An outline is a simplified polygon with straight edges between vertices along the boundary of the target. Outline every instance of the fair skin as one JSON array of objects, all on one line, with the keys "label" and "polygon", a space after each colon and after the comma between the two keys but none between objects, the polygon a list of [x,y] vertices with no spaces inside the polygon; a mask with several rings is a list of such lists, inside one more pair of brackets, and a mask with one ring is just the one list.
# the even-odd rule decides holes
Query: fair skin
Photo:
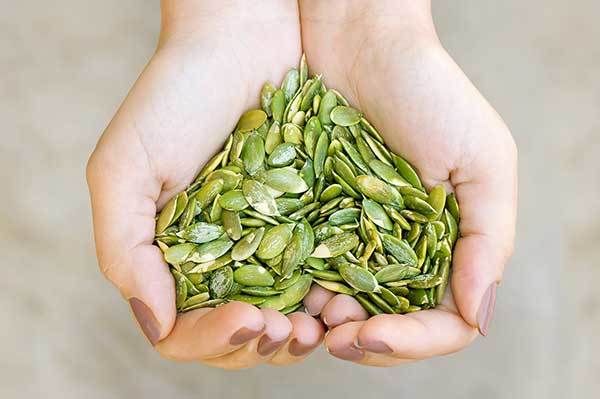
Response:
[{"label": "fair skin", "polygon": [[[516,196],[516,150],[511,135],[500,118],[466,78],[439,43],[434,30],[428,1],[277,1],[182,1],[163,0],[163,23],[158,49],[100,140],[90,160],[87,173],[91,193],[98,258],[101,269],[128,300],[147,337],[161,355],[175,360],[192,360],[227,369],[249,367],[264,363],[282,365],[300,361],[323,341],[325,326],[330,330],[324,342],[331,355],[361,364],[387,366],[457,351],[469,344],[479,333],[487,334],[495,297],[495,288],[513,246]],[[279,82],[287,69],[296,65],[302,51],[306,53],[313,73],[324,74],[326,84],[344,93],[352,104],[364,111],[392,148],[417,166],[426,187],[441,183],[456,192],[461,208],[461,237],[455,249],[451,290],[438,308],[406,315],[384,315],[370,318],[353,298],[313,288],[305,300],[307,312],[287,315],[235,302],[213,309],[201,309],[176,315],[172,278],[158,248],[153,246],[154,214],[168,199],[188,185],[199,168],[222,144],[243,111],[257,105],[257,95],[264,80]]]}]

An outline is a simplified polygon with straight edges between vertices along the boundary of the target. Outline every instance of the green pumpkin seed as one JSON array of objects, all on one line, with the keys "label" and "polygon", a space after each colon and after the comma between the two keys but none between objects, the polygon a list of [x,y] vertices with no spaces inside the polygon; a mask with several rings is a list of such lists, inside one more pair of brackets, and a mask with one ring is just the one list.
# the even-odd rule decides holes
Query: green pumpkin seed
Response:
[{"label": "green pumpkin seed", "polygon": [[250,295],[242,294],[237,294],[229,297],[230,300],[244,302],[253,305],[259,305],[263,303],[266,299],[266,297],[259,297]]},{"label": "green pumpkin seed", "polygon": [[165,252],[164,257],[166,262],[173,265],[178,265],[188,261],[189,257],[193,253],[197,246],[192,243],[184,243],[169,247]]},{"label": "green pumpkin seed", "polygon": [[261,266],[252,264],[248,264],[240,267],[234,271],[233,276],[234,280],[239,284],[246,286],[269,287],[274,284],[274,280],[270,273],[269,273],[267,269]]},{"label": "green pumpkin seed", "polygon": [[271,259],[282,253],[291,239],[294,226],[293,224],[281,224],[268,230],[265,234],[257,250],[256,255],[262,259]]},{"label": "green pumpkin seed", "polygon": [[243,210],[249,207],[249,204],[246,199],[242,191],[243,190],[230,190],[223,194],[219,199],[219,203],[222,208],[226,210],[238,212]]},{"label": "green pumpkin seed", "polygon": [[297,69],[294,68],[289,70],[286,74],[282,83],[281,88],[285,96],[285,100],[288,102],[290,101],[300,87],[300,75]]},{"label": "green pumpkin seed", "polygon": [[236,261],[241,261],[245,260],[254,254],[257,250],[261,242],[264,235],[265,229],[264,227],[261,227],[250,233],[244,237],[234,245],[231,254],[231,258]]},{"label": "green pumpkin seed", "polygon": [[392,156],[392,160],[398,171],[401,176],[414,187],[419,189],[423,189],[421,182],[417,173],[413,167],[405,160],[401,157],[395,154],[391,154]]},{"label": "green pumpkin seed", "polygon": [[421,213],[427,216],[429,216],[430,220],[436,220],[440,216],[444,209],[446,200],[446,192],[444,187],[441,183],[433,188],[429,194],[429,198],[428,201],[431,206],[434,210],[434,213],[430,215],[420,212]]},{"label": "green pumpkin seed", "polygon": [[329,267],[328,266],[323,259],[319,258],[309,257],[304,261],[305,263],[305,267],[309,267],[316,270],[325,270]]},{"label": "green pumpkin seed", "polygon": [[223,235],[224,231],[223,227],[218,225],[203,222],[199,222],[189,226],[183,230],[177,233],[177,236],[187,241],[194,243],[200,244],[212,241],[217,239]]},{"label": "green pumpkin seed", "polygon": [[[221,268],[216,270],[211,276],[209,285],[210,293],[213,298],[225,298],[230,292],[232,288],[234,281],[234,273],[232,268],[228,266]],[[204,299],[208,300],[209,298]]]},{"label": "green pumpkin seed", "polygon": [[338,269],[339,273],[346,282],[352,287],[358,291],[367,292],[378,292],[378,283],[374,276],[367,270],[361,267],[348,263],[341,265]]},{"label": "green pumpkin seed", "polygon": [[338,226],[349,223],[357,221],[361,213],[360,209],[354,208],[347,208],[345,209],[341,209],[333,213],[329,217],[329,221],[330,225],[334,226]]},{"label": "green pumpkin seed", "polygon": [[242,151],[241,158],[247,173],[252,176],[256,174],[263,168],[265,157],[265,151],[263,139],[256,133],[252,133],[247,138]]},{"label": "green pumpkin seed", "polygon": [[350,232],[346,232],[328,238],[322,241],[320,245],[316,247],[314,251],[311,255],[311,257],[320,258],[332,258],[341,255],[346,252],[353,250],[359,244],[359,237],[355,234]]},{"label": "green pumpkin seed", "polygon": [[267,119],[267,114],[262,110],[249,110],[242,115],[239,120],[237,126],[236,130],[240,132],[248,132],[256,129],[263,125]]},{"label": "green pumpkin seed", "polygon": [[272,216],[277,216],[278,214],[276,203],[273,197],[262,184],[254,180],[246,180],[243,184],[242,191],[249,205],[257,211],[265,215]]},{"label": "green pumpkin seed", "polygon": [[450,193],[447,195],[446,202],[446,206],[448,210],[457,222],[459,219],[460,212],[459,209],[459,205],[457,201],[455,193]]},{"label": "green pumpkin seed", "polygon": [[395,258],[402,263],[404,263],[410,266],[416,266],[418,263],[418,259],[416,254],[409,244],[404,241],[397,238],[388,234],[382,234],[381,236],[383,247]]},{"label": "green pumpkin seed", "polygon": [[332,281],[343,282],[344,280],[340,274],[336,271],[330,270],[310,270],[310,269],[306,271],[313,275],[313,277],[322,280]]},{"label": "green pumpkin seed", "polygon": [[393,224],[385,211],[383,207],[376,202],[372,200],[368,199],[364,199],[362,203],[363,208],[367,216],[374,223],[378,226],[383,228],[387,230],[391,230],[393,228]]},{"label": "green pumpkin seed", "polygon": [[378,315],[384,313],[381,309],[371,302],[365,294],[359,294],[355,296],[357,300],[366,311],[372,316]]},{"label": "green pumpkin seed", "polygon": [[308,190],[308,186],[304,180],[294,171],[286,168],[270,169],[266,173],[266,184],[277,190],[290,193],[302,193]]},{"label": "green pumpkin seed", "polygon": [[407,298],[411,305],[421,306],[428,305],[429,303],[429,299],[427,293],[424,289],[412,289],[407,296]]},{"label": "green pumpkin seed", "polygon": [[406,186],[410,184],[399,175],[393,167],[392,167],[377,159],[375,159],[369,162],[369,166],[375,173],[378,177],[387,182],[395,186]]},{"label": "green pumpkin seed", "polygon": [[327,155],[327,149],[329,145],[329,137],[326,131],[323,131],[319,136],[315,149],[314,162],[314,168],[315,176],[318,177],[321,175]]},{"label": "green pumpkin seed", "polygon": [[330,118],[333,123],[337,125],[344,126],[348,126],[355,125],[359,123],[362,115],[359,111],[353,108],[346,106],[340,105],[342,106],[337,106],[332,110],[330,114]]},{"label": "green pumpkin seed", "polygon": [[261,297],[263,297],[278,296],[282,291],[277,290],[272,287],[264,287],[260,286],[258,287],[242,287],[241,292],[244,294]]},{"label": "green pumpkin seed", "polygon": [[402,197],[398,191],[395,188],[373,176],[362,175],[356,177],[356,182],[359,189],[364,195],[381,204],[386,204],[396,208],[404,208],[404,203]]},{"label": "green pumpkin seed", "polygon": [[220,257],[226,254],[233,245],[233,242],[226,236],[228,235],[223,235],[222,237],[216,240],[203,244],[196,246],[196,247],[187,260],[197,263],[203,263],[215,260]]},{"label": "green pumpkin seed", "polygon": [[320,106],[318,114],[318,117],[322,125],[330,125],[332,122],[330,118],[331,111],[337,106],[337,98],[335,92],[331,90],[328,90],[321,99]]},{"label": "green pumpkin seed", "polygon": [[396,313],[395,309],[386,302],[382,297],[377,294],[370,292],[366,294],[372,302],[374,304],[379,308],[385,313],[389,314],[393,314]]},{"label": "green pumpkin seed", "polygon": [[424,190],[415,168],[387,148],[381,135],[338,91],[326,89],[320,76],[310,78],[304,55],[298,67],[287,73],[280,89],[267,82],[260,91],[260,109],[250,110],[243,114],[222,148],[201,170],[192,184],[171,199],[157,216],[155,241],[169,264],[175,280],[177,310],[183,312],[237,300],[287,313],[300,309],[312,281],[333,292],[353,295],[370,314],[403,313],[432,308],[442,300],[449,277],[453,246],[458,238],[459,205],[453,193],[446,195],[443,185],[430,191]]},{"label": "green pumpkin seed", "polygon": [[214,200],[216,196],[220,194],[223,190],[224,184],[223,180],[219,179],[209,181],[205,182],[203,186],[194,196],[197,202],[196,209],[196,214],[201,213],[197,210],[201,211],[206,209]]},{"label": "green pumpkin seed", "polygon": [[391,264],[384,267],[375,274],[376,280],[381,284],[405,279],[409,279],[420,274],[420,270],[418,268],[400,264]]},{"label": "green pumpkin seed", "polygon": [[357,291],[350,287],[346,285],[336,281],[323,280],[317,279],[312,280],[320,286],[330,291],[337,293],[349,295],[356,295]]}]

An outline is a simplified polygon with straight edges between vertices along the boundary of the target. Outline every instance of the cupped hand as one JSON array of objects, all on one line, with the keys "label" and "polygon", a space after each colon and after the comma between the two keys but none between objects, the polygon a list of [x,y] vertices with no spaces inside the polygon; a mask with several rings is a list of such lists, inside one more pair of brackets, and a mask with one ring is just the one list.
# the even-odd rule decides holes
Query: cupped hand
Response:
[{"label": "cupped hand", "polygon": [[225,368],[249,367],[261,363],[285,364],[299,361],[321,342],[324,330],[320,322],[303,313],[294,313],[287,317],[275,311],[258,309],[248,304],[233,302],[215,309],[199,309],[178,316],[175,309],[174,282],[160,250],[153,245],[156,211],[191,182],[200,168],[222,145],[244,111],[258,105],[258,94],[264,80],[279,82],[289,68],[296,65],[301,54],[300,31],[296,0],[228,1],[166,1],[162,3],[162,30],[157,50],[101,138],[88,163],[87,174],[93,209],[94,229],[99,265],[106,277],[115,284],[129,303],[147,338],[164,357],[180,360],[194,360]]},{"label": "cupped hand", "polygon": [[395,0],[322,2],[317,0],[300,0],[303,47],[313,74],[324,74],[326,86],[342,92],[354,106],[363,111],[394,151],[409,160],[418,170],[427,188],[443,182],[448,191],[455,191],[461,209],[460,230],[462,236],[455,246],[451,287],[441,305],[434,309],[403,315],[379,315],[371,318],[353,298],[343,295],[335,295],[315,286],[304,301],[309,313],[320,316],[330,330],[325,341],[328,351],[339,358],[369,365],[387,366],[457,351],[466,346],[480,333],[486,336],[494,308],[496,288],[513,247],[516,212],[517,174],[517,151],[510,133],[501,119],[440,45],[432,21],[429,1],[399,1]]}]

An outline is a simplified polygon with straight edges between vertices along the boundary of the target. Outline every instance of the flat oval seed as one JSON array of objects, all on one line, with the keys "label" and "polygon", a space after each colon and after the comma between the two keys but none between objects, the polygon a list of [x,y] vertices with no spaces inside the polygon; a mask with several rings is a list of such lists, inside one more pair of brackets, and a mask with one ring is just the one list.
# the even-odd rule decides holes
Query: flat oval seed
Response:
[{"label": "flat oval seed", "polygon": [[375,277],[379,283],[383,284],[384,283],[402,280],[411,278],[420,274],[420,270],[418,268],[400,264],[391,264],[384,267],[375,274]]},{"label": "flat oval seed", "polygon": [[336,94],[332,90],[328,90],[321,99],[319,108],[318,117],[322,125],[330,125],[331,123],[330,114],[337,105],[337,99]]},{"label": "flat oval seed", "polygon": [[393,224],[385,211],[383,207],[376,202],[370,199],[363,199],[362,205],[365,212],[369,219],[378,226],[383,228],[387,230],[392,230]]},{"label": "flat oval seed", "polygon": [[266,232],[256,253],[257,256],[262,259],[271,259],[282,253],[291,239],[294,226],[293,224],[281,224],[270,229]]},{"label": "flat oval seed", "polygon": [[197,246],[190,256],[188,260],[197,263],[202,263],[211,261],[216,259],[222,256],[229,251],[229,249],[233,246],[233,242],[226,236],[228,235],[223,235],[222,237],[216,240],[203,244]]},{"label": "flat oval seed", "polygon": [[[223,298],[227,296],[230,292],[234,281],[232,268],[228,266],[221,268],[216,270],[211,276],[209,285],[210,293],[213,298]],[[209,298],[204,299],[208,300]]]},{"label": "flat oval seed", "polygon": [[256,129],[263,125],[267,118],[267,114],[262,110],[249,110],[242,115],[239,120],[236,130],[243,132],[248,132]]},{"label": "flat oval seed", "polygon": [[398,171],[402,177],[414,187],[419,189],[423,189],[420,179],[414,168],[405,160],[401,157],[397,155],[392,153],[392,160]]},{"label": "flat oval seed", "polygon": [[341,276],[350,286],[359,291],[366,292],[378,292],[378,283],[372,273],[361,267],[348,263],[346,263],[339,266],[338,271]]},{"label": "flat oval seed", "polygon": [[320,286],[330,291],[342,294],[351,295],[351,296],[356,295],[357,291],[350,287],[346,285],[336,281],[332,281],[315,279],[313,281]]},{"label": "flat oval seed", "polygon": [[271,275],[266,268],[258,265],[249,264],[241,267],[235,270],[233,274],[234,280],[238,283],[247,286],[251,286],[268,287],[274,285],[274,279]]},{"label": "flat oval seed", "polygon": [[196,248],[196,245],[192,243],[184,243],[169,247],[164,254],[164,257],[167,263],[174,265],[178,265],[187,261],[189,257]]},{"label": "flat oval seed", "polygon": [[332,258],[343,254],[354,249],[359,243],[359,238],[354,232],[346,232],[344,233],[335,235],[324,240],[315,250],[311,255],[311,257],[320,258]]},{"label": "flat oval seed", "polygon": [[294,171],[286,168],[270,169],[266,173],[266,184],[277,190],[290,193],[302,193],[308,190],[308,186],[304,180]]},{"label": "flat oval seed", "polygon": [[238,242],[234,245],[231,254],[231,259],[238,261],[242,261],[248,258],[254,254],[257,250],[264,235],[265,229],[264,227],[260,227],[254,231],[244,237]]},{"label": "flat oval seed", "polygon": [[225,209],[222,213],[222,218],[223,226],[227,234],[232,240],[236,241],[240,239],[242,234],[242,227],[240,219],[238,212],[229,211]]},{"label": "flat oval seed", "polygon": [[246,180],[242,186],[242,191],[247,201],[256,211],[269,216],[277,216],[279,215],[274,198],[260,182],[253,180]]},{"label": "flat oval seed", "polygon": [[243,302],[254,305],[259,305],[263,303],[266,299],[266,297],[260,297],[243,294],[237,294],[229,297],[230,300]]},{"label": "flat oval seed", "polygon": [[418,263],[418,259],[416,254],[409,244],[404,241],[397,238],[391,235],[387,234],[382,234],[381,236],[383,247],[395,258],[400,262],[412,266],[416,266]]},{"label": "flat oval seed", "polygon": [[246,172],[252,176],[256,174],[264,167],[265,151],[264,142],[261,136],[256,133],[252,133],[247,138],[243,148],[241,156]]},{"label": "flat oval seed", "polygon": [[377,159],[375,159],[369,162],[369,166],[375,173],[379,177],[383,180],[395,186],[407,186],[410,184],[398,174],[394,168]]},{"label": "flat oval seed", "polygon": [[230,190],[223,194],[219,199],[219,203],[223,209],[231,211],[240,211],[245,209],[249,207],[249,204],[243,194],[242,190]]},{"label": "flat oval seed", "polygon": [[199,222],[189,226],[183,230],[177,233],[177,236],[194,243],[200,244],[212,241],[217,239],[222,236],[224,231],[223,227],[215,224],[211,224],[203,222]]},{"label": "flat oval seed", "polygon": [[353,108],[346,106],[337,106],[330,112],[330,118],[333,123],[337,125],[344,126],[350,126],[355,125],[359,123],[362,115],[359,111]]}]

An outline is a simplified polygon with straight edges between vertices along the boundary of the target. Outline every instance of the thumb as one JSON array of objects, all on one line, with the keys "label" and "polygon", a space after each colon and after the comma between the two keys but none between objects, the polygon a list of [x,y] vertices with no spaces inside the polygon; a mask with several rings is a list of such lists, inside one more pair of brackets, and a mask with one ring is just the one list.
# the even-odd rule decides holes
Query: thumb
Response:
[{"label": "thumb", "polygon": [[[135,145],[118,143],[123,137],[118,135],[109,137],[105,135],[88,163],[87,176],[92,205],[95,238],[97,255],[101,271],[120,291],[129,302],[133,313],[146,337],[154,345],[169,334],[174,325],[176,316],[174,282],[160,250],[152,244],[154,238],[156,205],[152,198],[157,197],[160,192],[160,186],[147,170],[151,170],[142,150],[133,152]],[[127,154],[122,154],[123,148],[127,148]]]},{"label": "thumb", "polygon": [[516,214],[517,188],[517,155],[516,146],[507,130],[497,136],[494,145],[488,145],[488,151],[480,151],[472,163],[456,170],[450,175],[461,210],[460,229],[461,237],[456,244],[453,261],[452,292],[459,311],[466,322],[478,329],[483,336],[487,335],[489,326],[493,316],[497,286],[501,280],[505,265],[513,251]]}]

